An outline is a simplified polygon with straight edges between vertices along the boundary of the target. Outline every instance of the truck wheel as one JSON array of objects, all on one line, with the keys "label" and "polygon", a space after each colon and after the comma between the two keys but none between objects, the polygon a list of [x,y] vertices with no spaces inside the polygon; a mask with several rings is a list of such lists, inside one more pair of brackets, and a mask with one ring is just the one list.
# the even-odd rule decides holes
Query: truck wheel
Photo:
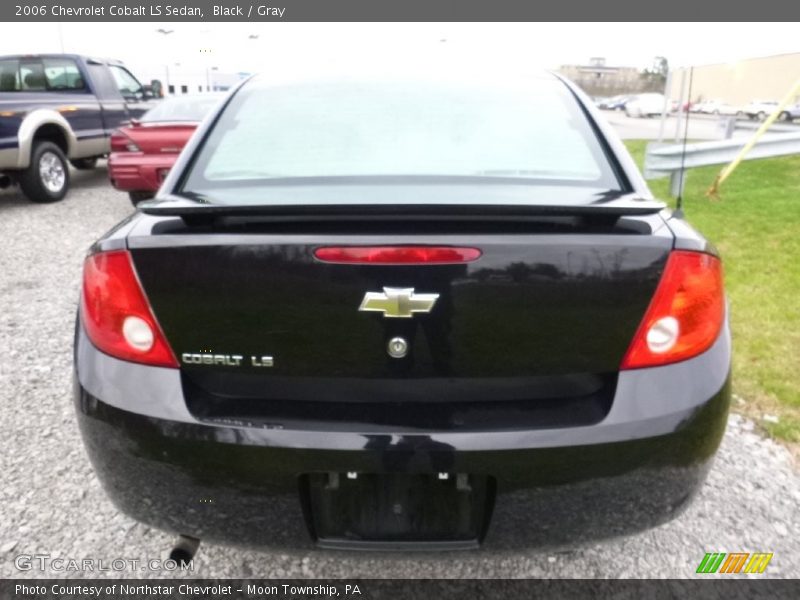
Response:
[{"label": "truck wheel", "polygon": [[21,172],[19,179],[19,183],[25,196],[33,202],[44,203],[59,201],[65,197],[69,187],[70,175],[67,160],[59,147],[51,142],[43,141],[35,143],[31,156],[31,162],[28,168]]},{"label": "truck wheel", "polygon": [[71,160],[70,162],[75,169],[82,170],[91,170],[95,168],[98,160],[97,157],[93,157],[89,158],[83,158]]},{"label": "truck wheel", "polygon": [[150,192],[134,191],[129,192],[129,197],[131,201],[134,206],[143,201],[149,200],[153,198],[154,194]]}]

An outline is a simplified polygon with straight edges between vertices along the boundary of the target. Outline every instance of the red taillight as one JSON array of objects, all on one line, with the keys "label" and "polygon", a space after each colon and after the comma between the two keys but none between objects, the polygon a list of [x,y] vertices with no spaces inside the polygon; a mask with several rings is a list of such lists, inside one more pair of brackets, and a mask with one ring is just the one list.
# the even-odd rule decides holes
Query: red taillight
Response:
[{"label": "red taillight", "polygon": [[707,254],[688,251],[674,251],[670,255],[653,299],[622,362],[621,369],[629,369],[656,366],[677,362],[697,355],[707,350],[717,338],[722,326],[725,312],[722,269],[720,259]]},{"label": "red taillight", "polygon": [[347,246],[345,247],[327,247],[317,248],[314,252],[314,256],[319,260],[324,262],[344,264],[367,264],[390,265],[421,264],[455,264],[476,261],[481,255],[481,251],[476,248],[440,246]]},{"label": "red taillight", "polygon": [[111,152],[140,152],[141,150],[132,139],[121,130],[115,130],[112,134],[110,141]]},{"label": "red taillight", "polygon": [[137,278],[129,253],[123,250],[96,254],[88,257],[84,263],[83,286],[81,306],[81,320],[92,343],[99,349],[117,358],[150,365],[177,368],[178,364],[151,309]]}]

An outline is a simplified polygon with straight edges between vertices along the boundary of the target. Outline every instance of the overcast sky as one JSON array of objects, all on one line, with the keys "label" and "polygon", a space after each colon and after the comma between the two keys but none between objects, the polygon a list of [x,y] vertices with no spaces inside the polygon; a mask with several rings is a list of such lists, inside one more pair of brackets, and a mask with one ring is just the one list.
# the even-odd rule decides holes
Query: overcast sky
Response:
[{"label": "overcast sky", "polygon": [[[665,55],[673,66],[731,62],[752,57],[800,51],[798,23],[689,23],[495,23],[285,23],[62,23],[0,23],[0,54],[62,51],[121,59],[133,67],[151,69],[179,64],[181,69],[200,70],[213,66],[224,72],[262,72],[299,69],[306,65],[364,63],[378,66],[388,56],[415,59],[445,52],[481,58],[485,61],[520,62],[535,67],[556,68],[562,64],[586,63],[591,56],[606,57],[607,64],[646,67],[656,55]],[[156,32],[159,27],[173,31],[168,36]]]}]

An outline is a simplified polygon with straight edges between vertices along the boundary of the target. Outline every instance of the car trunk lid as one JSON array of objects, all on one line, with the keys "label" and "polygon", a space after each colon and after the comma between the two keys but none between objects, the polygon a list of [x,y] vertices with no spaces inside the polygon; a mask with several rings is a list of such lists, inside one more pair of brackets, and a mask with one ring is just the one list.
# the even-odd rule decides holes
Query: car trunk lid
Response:
[{"label": "car trunk lid", "polygon": [[197,123],[145,123],[125,128],[124,132],[145,154],[179,154],[197,127]]},{"label": "car trunk lid", "polygon": [[[336,407],[345,422],[354,423],[372,411],[375,421],[391,426],[415,424],[402,409],[410,403],[424,404],[427,412],[422,424],[449,426],[476,422],[475,414],[490,420],[491,403],[505,402],[509,413],[549,425],[600,420],[607,411],[621,360],[650,301],[671,248],[672,238],[658,215],[600,224],[567,218],[538,219],[535,223],[417,223],[409,235],[406,223],[336,221],[332,223],[249,223],[191,226],[177,219],[148,217],[152,235],[129,239],[135,267],[154,311],[180,363],[188,398],[200,415],[249,418],[275,417],[279,423],[327,420],[315,407]],[[479,259],[451,264],[341,264],[320,261],[314,254],[319,248],[355,246],[464,246],[481,250]],[[385,295],[387,289],[436,298],[429,311],[402,318],[387,317],[385,312],[359,310],[369,295]],[[391,356],[391,342],[399,337],[409,346],[405,356]],[[536,401],[536,416],[527,413],[531,400]]]}]

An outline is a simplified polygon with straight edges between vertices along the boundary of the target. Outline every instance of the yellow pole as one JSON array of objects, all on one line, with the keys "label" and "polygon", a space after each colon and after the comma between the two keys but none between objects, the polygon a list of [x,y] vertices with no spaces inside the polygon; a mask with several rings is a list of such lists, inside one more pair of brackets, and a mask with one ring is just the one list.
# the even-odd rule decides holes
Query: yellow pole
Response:
[{"label": "yellow pole", "polygon": [[773,112],[762,124],[744,146],[734,160],[723,168],[716,178],[712,185],[706,193],[707,196],[715,200],[719,199],[719,188],[722,184],[732,173],[742,161],[747,154],[778,117],[786,106],[800,93],[800,80],[798,80],[781,101]]}]

